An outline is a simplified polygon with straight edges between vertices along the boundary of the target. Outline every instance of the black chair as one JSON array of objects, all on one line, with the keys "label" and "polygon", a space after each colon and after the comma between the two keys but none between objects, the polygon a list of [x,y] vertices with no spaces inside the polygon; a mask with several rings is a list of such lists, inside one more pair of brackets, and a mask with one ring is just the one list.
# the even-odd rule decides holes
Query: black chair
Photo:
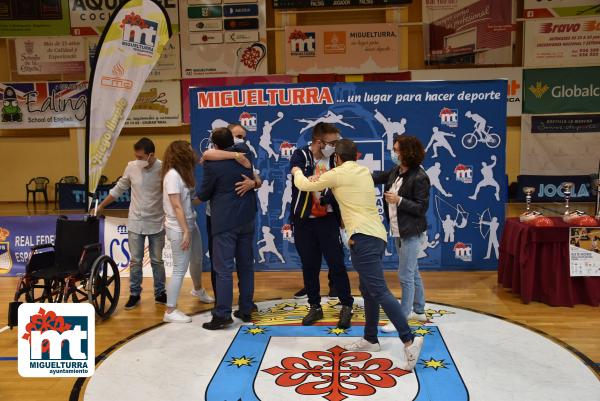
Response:
[{"label": "black chair", "polygon": [[48,204],[48,200],[47,187],[50,181],[47,177],[33,177],[26,185],[26,205],[29,201],[29,194],[32,193],[33,200],[34,206],[36,202],[36,193],[42,193],[44,197],[46,206]]},{"label": "black chair", "polygon": [[107,184],[109,180],[107,176],[103,175],[102,174],[99,181],[99,185],[103,185]]},{"label": "black chair", "polygon": [[56,183],[55,184],[55,208],[56,210],[59,204],[59,184],[76,184],[80,183],[78,177],[74,176],[64,176]]},{"label": "black chair", "polygon": [[24,275],[20,277],[13,301],[9,305],[9,327],[17,325],[18,306],[22,303],[22,298],[27,302],[90,302],[101,319],[107,319],[116,310],[120,292],[120,279],[118,267],[112,258],[103,254],[99,234],[99,219],[87,216],[82,220],[70,220],[61,215],[57,220],[56,227],[55,243],[37,245],[31,248],[32,253]]}]

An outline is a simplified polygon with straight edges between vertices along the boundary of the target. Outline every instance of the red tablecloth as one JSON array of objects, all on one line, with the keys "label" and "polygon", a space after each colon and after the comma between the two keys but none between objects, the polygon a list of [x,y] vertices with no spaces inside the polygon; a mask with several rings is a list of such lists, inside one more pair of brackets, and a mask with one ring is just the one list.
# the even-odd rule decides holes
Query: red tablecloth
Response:
[{"label": "red tablecloth", "polygon": [[498,273],[498,282],[505,287],[520,295],[523,302],[540,301],[552,306],[572,306],[576,304],[586,304],[596,306],[600,305],[600,277],[570,277],[569,256],[569,226],[559,218],[551,218],[555,222],[555,227],[534,227],[520,222],[518,218],[509,218],[506,222],[501,240]]}]

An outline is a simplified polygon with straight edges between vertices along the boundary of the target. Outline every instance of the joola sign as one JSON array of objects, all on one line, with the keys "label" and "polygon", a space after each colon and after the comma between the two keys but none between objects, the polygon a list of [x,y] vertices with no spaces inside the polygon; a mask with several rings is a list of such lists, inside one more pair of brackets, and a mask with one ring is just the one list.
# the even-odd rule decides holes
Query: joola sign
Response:
[{"label": "joola sign", "polygon": [[524,96],[523,113],[530,114],[539,114],[600,112],[600,86],[598,82],[598,76],[600,76],[600,67],[581,67],[574,68],[525,69],[523,74],[524,78],[523,87]]}]

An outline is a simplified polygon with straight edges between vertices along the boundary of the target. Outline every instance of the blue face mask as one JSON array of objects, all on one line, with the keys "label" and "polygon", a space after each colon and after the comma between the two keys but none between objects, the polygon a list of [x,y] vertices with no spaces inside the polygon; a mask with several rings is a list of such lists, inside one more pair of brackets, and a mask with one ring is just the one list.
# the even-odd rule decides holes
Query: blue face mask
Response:
[{"label": "blue face mask", "polygon": [[402,162],[401,161],[398,155],[395,151],[392,151],[391,154],[391,159],[393,163],[398,165]]}]

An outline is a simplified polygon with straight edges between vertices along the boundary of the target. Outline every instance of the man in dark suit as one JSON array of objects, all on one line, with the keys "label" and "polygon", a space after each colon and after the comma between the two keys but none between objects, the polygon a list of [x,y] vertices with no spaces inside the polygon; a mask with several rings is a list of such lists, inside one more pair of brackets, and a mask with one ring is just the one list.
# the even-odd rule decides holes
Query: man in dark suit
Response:
[{"label": "man in dark suit", "polygon": [[[245,168],[234,160],[223,160],[219,161],[205,161],[202,184],[198,197],[202,201],[211,201],[211,224],[213,264],[216,276],[217,297],[212,320],[202,325],[209,330],[221,329],[233,323],[231,316],[233,297],[233,272],[237,266],[239,293],[239,309],[233,315],[249,323],[253,305],[254,278],[253,263],[253,249],[256,207],[256,197],[254,191],[248,191],[242,196],[237,195],[235,184],[245,176],[250,178],[253,173],[252,168]],[[220,150],[226,150],[234,145],[233,135],[227,127],[213,130],[211,137],[213,145]],[[245,156],[251,159],[251,154]]]}]

